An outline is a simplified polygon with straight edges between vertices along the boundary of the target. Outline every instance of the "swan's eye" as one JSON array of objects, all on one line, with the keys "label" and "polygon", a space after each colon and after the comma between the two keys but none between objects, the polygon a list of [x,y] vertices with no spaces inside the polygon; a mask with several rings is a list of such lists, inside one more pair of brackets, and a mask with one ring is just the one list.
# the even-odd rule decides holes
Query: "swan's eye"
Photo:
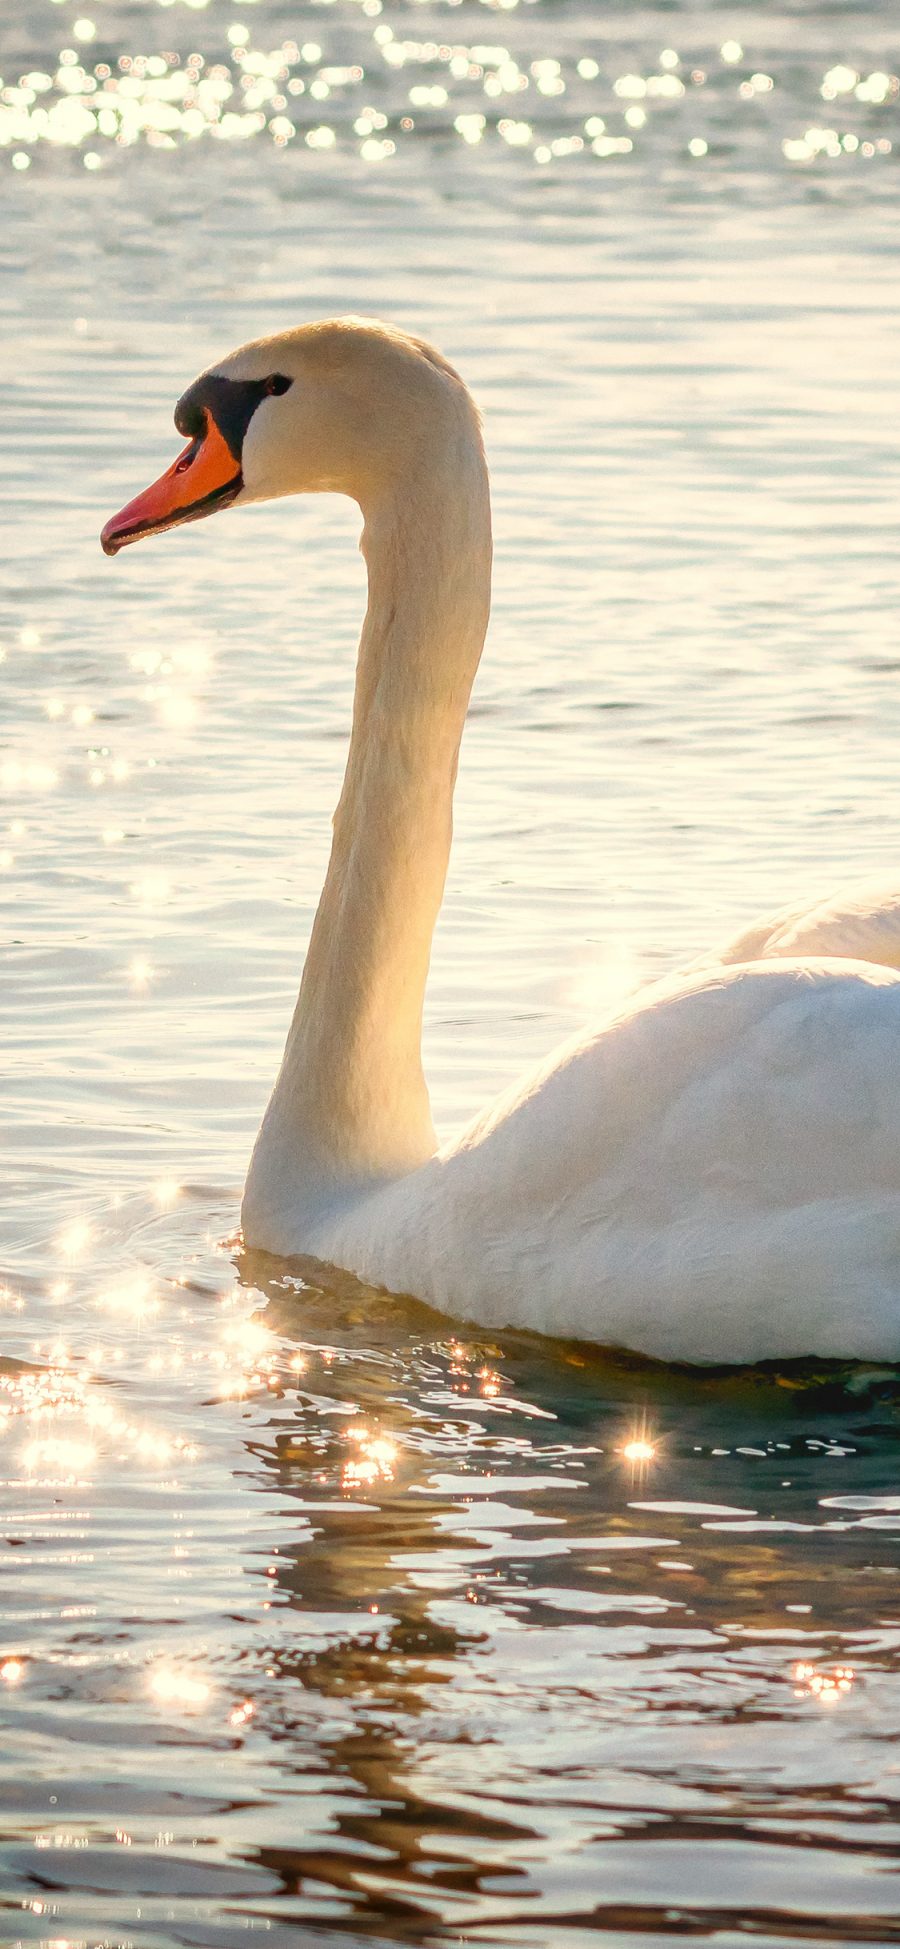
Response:
[{"label": "swan's eye", "polygon": [[264,383],[266,396],[283,395],[293,383],[291,378],[281,374],[274,374],[267,377]]}]

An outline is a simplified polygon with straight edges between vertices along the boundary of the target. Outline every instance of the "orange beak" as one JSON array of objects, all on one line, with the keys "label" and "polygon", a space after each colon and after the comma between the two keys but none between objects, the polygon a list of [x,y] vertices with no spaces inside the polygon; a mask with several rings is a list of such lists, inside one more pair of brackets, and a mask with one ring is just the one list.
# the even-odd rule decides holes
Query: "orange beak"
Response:
[{"label": "orange beak", "polygon": [[208,409],[204,409],[205,427],[161,477],[108,521],[101,533],[101,545],[106,555],[113,556],[123,547],[147,534],[160,533],[176,525],[199,519],[232,502],[241,490],[243,483],[241,468]]}]

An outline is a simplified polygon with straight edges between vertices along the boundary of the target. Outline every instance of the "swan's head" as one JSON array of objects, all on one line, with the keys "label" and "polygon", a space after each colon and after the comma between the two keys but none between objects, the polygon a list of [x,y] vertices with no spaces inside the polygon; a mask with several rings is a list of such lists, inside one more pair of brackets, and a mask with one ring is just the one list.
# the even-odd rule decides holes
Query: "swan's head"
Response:
[{"label": "swan's head", "polygon": [[402,475],[417,474],[423,454],[454,450],[454,432],[477,436],[477,414],[459,375],[429,345],[395,329],[364,320],[344,319],[306,326],[248,344],[211,367],[190,385],[175,407],[175,424],[189,444],[161,477],[108,521],[100,536],[104,551],[111,556],[129,543],[234,505],[306,491],[329,490],[347,493],[367,509]]}]

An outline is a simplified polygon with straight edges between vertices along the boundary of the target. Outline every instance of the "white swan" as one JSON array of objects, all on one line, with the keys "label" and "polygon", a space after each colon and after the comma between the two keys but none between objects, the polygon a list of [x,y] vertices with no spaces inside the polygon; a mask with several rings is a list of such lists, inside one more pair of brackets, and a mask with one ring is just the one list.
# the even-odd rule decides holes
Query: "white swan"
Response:
[{"label": "white swan", "polygon": [[[458,747],[488,618],[491,549],[488,482],[476,410],[457,373],[425,342],[371,322],[350,319],[306,327],[242,347],[194,382],[175,411],[190,445],[166,475],[106,525],[105,550],[225,505],[322,488],[346,492],[360,504],[370,593],[359,653],[351,742],[329,864],[281,1068],[252,1155],[241,1214],[247,1244],[281,1255],[309,1254],[482,1325],[514,1324],[700,1363],[814,1354],[900,1359],[900,976],[900,894],[769,921],[702,968],[649,988],[491,1105],[452,1146],[437,1149],[420,1058],[421,1015],[432,933],[445,882]],[[827,949],[831,959],[781,959]]]}]

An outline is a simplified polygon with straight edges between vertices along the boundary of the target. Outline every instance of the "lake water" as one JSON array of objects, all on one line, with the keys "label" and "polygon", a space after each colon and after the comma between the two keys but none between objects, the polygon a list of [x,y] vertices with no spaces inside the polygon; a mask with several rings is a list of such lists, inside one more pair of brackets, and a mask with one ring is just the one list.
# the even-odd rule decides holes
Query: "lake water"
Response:
[{"label": "lake water", "polygon": [[429,992],[426,1057],[442,1132],[610,997],[708,947],[763,908],[895,867],[898,823],[897,453],[899,416],[896,19],[889,7],[527,4],[24,2],[0,18],[5,561],[0,596],[6,1043],[0,1646],[0,1940],[73,1946],[503,1944],[510,1948],[900,1942],[900,1394],[895,1377],[848,1369],[694,1375],[510,1334],[482,1343],[435,1316],[353,1286],[323,1293],[232,1252],[243,1169],[280,1052],[322,874],[345,744],[363,583],[354,510],[334,500],[253,510],[103,560],[99,526],[175,454],[170,405],[199,368],[248,336],[351,309],[430,334],[461,368],[485,410],[498,531],[494,618],[463,751],[454,855]]}]

